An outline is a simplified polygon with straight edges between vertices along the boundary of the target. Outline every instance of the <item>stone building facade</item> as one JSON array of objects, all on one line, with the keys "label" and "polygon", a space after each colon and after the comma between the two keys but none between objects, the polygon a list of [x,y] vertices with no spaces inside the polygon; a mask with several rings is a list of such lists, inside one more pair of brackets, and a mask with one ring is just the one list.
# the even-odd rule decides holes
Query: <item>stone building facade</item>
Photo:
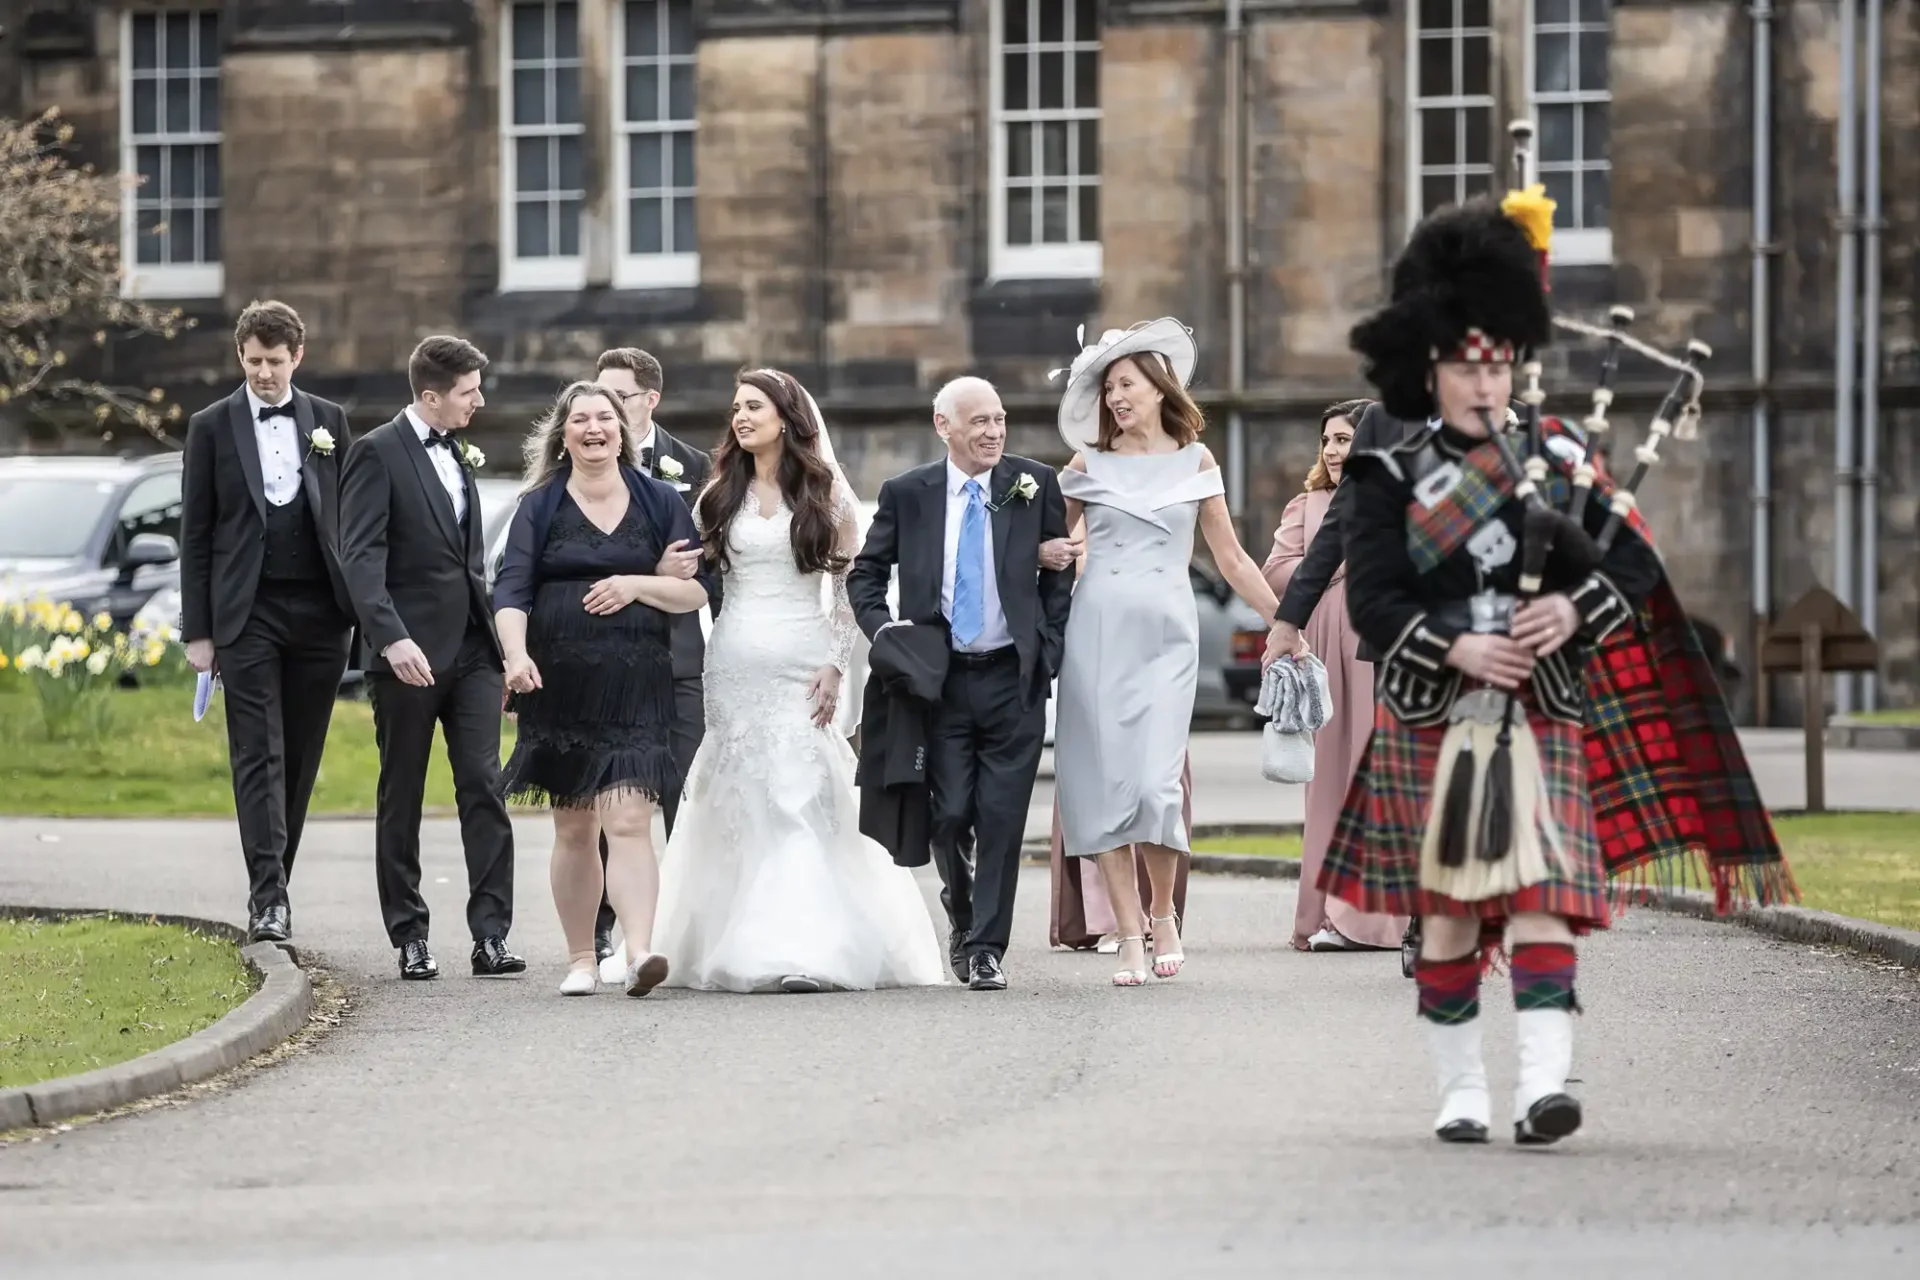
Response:
[{"label": "stone building facade", "polygon": [[[1838,0],[991,0],[0,0],[0,113],[62,106],[85,159],[145,174],[125,230],[130,291],[178,299],[204,323],[173,345],[115,350],[116,374],[160,381],[193,409],[234,378],[224,326],[249,298],[277,296],[299,307],[313,331],[302,381],[376,423],[405,401],[404,357],[424,333],[469,335],[494,357],[483,433],[499,459],[543,399],[613,343],[649,347],[669,370],[663,421],[696,440],[718,431],[734,372],[745,362],[785,366],[815,389],[860,489],[936,451],[928,422],[931,391],[949,375],[978,371],[1002,386],[1019,451],[1062,462],[1046,372],[1071,360],[1076,334],[1170,313],[1194,327],[1203,353],[1196,383],[1250,548],[1259,556],[1312,458],[1316,408],[1361,391],[1345,332],[1379,297],[1394,250],[1424,208],[1510,180],[1505,123],[1534,118],[1542,171],[1559,202],[1554,298],[1564,312],[1596,319],[1616,300],[1637,309],[1636,334],[1672,347],[1699,336],[1715,348],[1699,441],[1673,447],[1643,495],[1675,577],[1692,606],[1725,630],[1750,671],[1756,622],[1818,583],[1860,605],[1861,584],[1836,582],[1838,493],[1875,496],[1881,701],[1920,702],[1920,356],[1916,356],[1920,150],[1895,144],[1920,127],[1920,1],[1883,3],[1877,465],[1864,477],[1836,453],[1837,161],[1844,83]],[[1772,238],[1754,252],[1754,32],[1770,31]],[[1564,343],[1549,360],[1550,408],[1583,413],[1595,353]],[[1628,360],[1614,418],[1631,446],[1667,381]],[[1766,377],[1755,377],[1750,282],[1757,258],[1771,277]],[[1765,406],[1770,466],[1756,479],[1754,405]],[[1798,716],[1785,681],[1771,718]]]}]

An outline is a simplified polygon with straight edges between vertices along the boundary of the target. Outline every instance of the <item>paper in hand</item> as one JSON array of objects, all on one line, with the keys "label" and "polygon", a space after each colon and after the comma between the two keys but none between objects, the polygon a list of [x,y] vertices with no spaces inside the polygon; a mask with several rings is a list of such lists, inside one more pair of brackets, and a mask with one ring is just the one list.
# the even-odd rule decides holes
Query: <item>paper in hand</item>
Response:
[{"label": "paper in hand", "polygon": [[213,692],[219,687],[219,678],[214,674],[203,672],[198,674],[193,705],[193,717],[196,722],[202,720],[210,704]]}]

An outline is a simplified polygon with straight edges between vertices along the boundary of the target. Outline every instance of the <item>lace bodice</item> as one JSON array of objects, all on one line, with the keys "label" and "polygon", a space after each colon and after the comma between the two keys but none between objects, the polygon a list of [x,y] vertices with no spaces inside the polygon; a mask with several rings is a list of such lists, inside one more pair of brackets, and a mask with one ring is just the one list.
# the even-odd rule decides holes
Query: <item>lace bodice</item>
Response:
[{"label": "lace bodice", "polygon": [[[728,532],[730,566],[725,582],[723,618],[740,610],[743,616],[768,619],[797,617],[809,612],[824,617],[828,632],[828,661],[845,675],[858,632],[846,587],[846,570],[833,574],[802,574],[795,564],[791,541],[792,514],[783,498],[770,516],[763,510],[755,489],[751,486]],[[835,511],[838,550],[850,559],[858,549],[854,499],[845,485],[837,485]],[[822,577],[829,583],[823,592]]]}]

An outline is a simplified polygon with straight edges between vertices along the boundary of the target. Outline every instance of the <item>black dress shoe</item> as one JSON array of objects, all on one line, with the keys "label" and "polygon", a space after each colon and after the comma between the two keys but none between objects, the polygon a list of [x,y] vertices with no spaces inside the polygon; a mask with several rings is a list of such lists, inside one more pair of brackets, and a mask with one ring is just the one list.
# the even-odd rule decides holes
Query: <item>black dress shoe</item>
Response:
[{"label": "black dress shoe", "polygon": [[476,977],[497,977],[525,973],[526,963],[524,959],[508,951],[502,938],[494,935],[476,941],[471,955],[472,971]]},{"label": "black dress shoe", "polygon": [[595,947],[596,961],[603,961],[613,955],[615,949],[611,939],[611,929],[596,929],[595,938]]},{"label": "black dress shoe", "polygon": [[284,942],[290,939],[290,909],[283,904],[269,907],[251,918],[249,929],[249,942]]},{"label": "black dress shoe", "polygon": [[987,952],[976,952],[968,958],[969,979],[968,984],[971,989],[977,991],[1003,990],[1007,988],[1007,980],[998,958]]},{"label": "black dress shoe", "polygon": [[404,980],[429,980],[437,978],[439,971],[436,963],[430,953],[426,941],[422,939],[404,943],[400,950],[400,974]]},{"label": "black dress shoe", "polygon": [[1565,1093],[1553,1093],[1532,1103],[1525,1119],[1515,1124],[1515,1143],[1522,1145],[1549,1145],[1577,1131],[1582,1123],[1582,1110],[1578,1101]]},{"label": "black dress shoe", "polygon": [[967,929],[954,927],[949,932],[949,953],[950,967],[957,981],[964,983],[969,981],[969,968],[965,949]]},{"label": "black dress shoe", "polygon": [[1436,1136],[1441,1142],[1474,1144],[1488,1142],[1488,1130],[1486,1126],[1474,1120],[1462,1118],[1455,1120],[1436,1130]]}]

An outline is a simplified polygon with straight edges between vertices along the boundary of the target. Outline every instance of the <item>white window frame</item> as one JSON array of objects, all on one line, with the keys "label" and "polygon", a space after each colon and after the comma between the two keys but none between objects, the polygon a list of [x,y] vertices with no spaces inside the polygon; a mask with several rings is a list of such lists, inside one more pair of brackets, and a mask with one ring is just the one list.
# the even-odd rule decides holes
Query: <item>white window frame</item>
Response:
[{"label": "white window frame", "polygon": [[[1011,245],[1007,238],[1007,135],[1009,123],[1094,120],[1104,123],[1104,108],[1024,108],[1010,113],[1004,109],[1004,0],[990,0],[989,85],[991,112],[990,176],[989,187],[989,280],[1099,279],[1103,271],[1103,247],[1100,240],[1042,244]],[[1064,29],[1060,50],[1068,55],[1090,49],[1100,54],[1103,42],[1075,41],[1072,31]],[[1094,185],[1100,189],[1102,232],[1107,214],[1106,194],[1097,157],[1093,165]],[[1029,46],[1040,43],[1037,26],[1029,31]]]},{"label": "white window frame", "polygon": [[[183,264],[141,264],[138,253],[138,186],[131,180],[138,175],[137,148],[143,145],[156,146],[222,145],[222,131],[168,132],[164,129],[164,94],[157,100],[159,131],[148,135],[134,134],[133,84],[134,80],[133,12],[124,10],[120,16],[120,55],[118,73],[120,100],[120,168],[127,181],[122,196],[121,237],[121,292],[124,297],[142,299],[185,299],[218,298],[224,294],[224,261]],[[209,200],[198,201],[201,208],[224,208],[224,191]],[[186,11],[196,16],[206,11],[220,12],[218,4]],[[227,230],[222,212],[222,258]],[[143,11],[142,16],[153,16],[157,11]],[[222,164],[222,186],[226,167]]]},{"label": "white window frame", "polygon": [[[1611,226],[1587,228],[1564,225],[1580,215],[1578,209],[1557,211],[1551,249],[1551,261],[1571,265],[1607,265],[1613,262]],[[1525,81],[1531,115],[1535,125],[1536,153],[1539,136],[1539,108],[1544,105],[1611,104],[1611,83],[1603,90],[1539,91],[1536,84],[1538,24],[1536,18],[1537,0],[1526,0]],[[1609,135],[1605,152],[1596,163],[1591,163],[1583,147],[1576,153],[1575,166],[1582,169],[1605,168],[1611,173],[1611,115],[1609,111]],[[1579,21],[1580,0],[1569,0],[1571,23],[1549,25],[1547,31],[1576,33],[1584,29]],[[1609,28],[1613,7],[1609,6]]]},{"label": "white window frame", "polygon": [[[699,284],[699,251],[638,254],[631,252],[630,139],[640,133],[660,134],[670,148],[673,134],[691,133],[697,151],[699,102],[696,76],[693,120],[627,121],[627,7],[623,0],[616,0],[614,54],[612,66],[614,163],[609,197],[617,204],[613,221],[615,238],[614,287],[624,289],[663,288],[691,288]],[[661,92],[667,94],[667,67],[681,62],[697,68],[697,36],[693,52],[683,55],[667,54],[664,17],[668,0],[657,0],[661,52],[653,61],[662,69]],[[698,165],[691,197],[698,203]],[[688,189],[672,188],[675,193]]]},{"label": "white window frame", "polygon": [[[581,235],[581,252],[575,255],[522,258],[517,255],[516,211],[518,191],[514,142],[523,137],[582,136],[586,133],[584,121],[574,125],[515,125],[513,118],[514,69],[513,6],[535,0],[499,0],[499,177],[500,290],[504,292],[531,291],[578,291],[586,286],[585,226]],[[579,39],[584,49],[584,33]]]},{"label": "white window frame", "polygon": [[[1420,97],[1420,54],[1421,34],[1419,0],[1407,0],[1405,25],[1407,90],[1406,141],[1406,229],[1408,236],[1424,217],[1424,178],[1428,176],[1423,154],[1422,110],[1459,110],[1484,107],[1491,121],[1499,106],[1491,90],[1500,51],[1493,9],[1498,0],[1489,0],[1488,27],[1453,26],[1448,29],[1456,39],[1465,34],[1485,35],[1489,42],[1489,92],[1485,94],[1459,94],[1431,97]],[[1497,139],[1488,138],[1488,190],[1495,190],[1497,177]],[[1481,166],[1468,165],[1462,160],[1441,168],[1457,175],[1477,172]],[[1452,0],[1457,18],[1462,0]]]}]

